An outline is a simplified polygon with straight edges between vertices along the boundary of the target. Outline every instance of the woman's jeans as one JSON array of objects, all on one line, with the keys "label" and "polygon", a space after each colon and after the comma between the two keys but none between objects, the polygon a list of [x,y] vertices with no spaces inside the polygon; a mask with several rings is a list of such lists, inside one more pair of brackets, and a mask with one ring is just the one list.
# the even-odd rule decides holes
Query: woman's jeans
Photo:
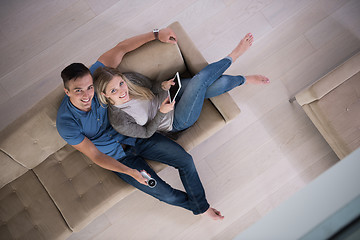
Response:
[{"label": "woman's jeans", "polygon": [[[120,159],[120,162],[129,167],[140,171],[144,170],[148,173],[157,181],[157,185],[153,188],[141,184],[129,175],[116,172],[118,176],[128,183],[146,193],[160,200],[169,204],[185,208],[191,211],[195,214],[200,214],[205,212],[210,206],[206,199],[204,190],[196,169],[192,158],[181,146],[169,139],[157,133],[155,133],[152,137],[145,139],[137,139],[135,146],[126,150],[126,157]],[[180,178],[184,186],[186,192],[174,189],[164,181],[152,170],[144,159],[154,160],[174,167],[179,171]]]},{"label": "woman's jeans", "polygon": [[223,74],[231,64],[232,60],[229,56],[219,61],[211,64],[210,64],[203,69],[191,79],[181,79],[182,87],[176,99],[174,114],[173,131],[181,131],[191,126],[196,122],[200,115],[204,100],[205,99],[217,96],[229,91],[238,86],[244,84],[245,80],[244,76],[237,76],[223,75]]}]

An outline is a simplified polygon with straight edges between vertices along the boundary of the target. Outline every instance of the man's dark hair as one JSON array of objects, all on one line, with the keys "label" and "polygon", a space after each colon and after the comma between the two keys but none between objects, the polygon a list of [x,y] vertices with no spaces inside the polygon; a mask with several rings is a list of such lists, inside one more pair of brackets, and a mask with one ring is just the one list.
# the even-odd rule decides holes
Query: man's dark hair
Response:
[{"label": "man's dark hair", "polygon": [[69,90],[68,88],[68,84],[67,83],[71,80],[75,80],[80,77],[82,77],[88,74],[90,74],[90,71],[84,64],[80,63],[73,63],[68,66],[61,72],[61,76],[63,80],[64,86],[65,88]]}]

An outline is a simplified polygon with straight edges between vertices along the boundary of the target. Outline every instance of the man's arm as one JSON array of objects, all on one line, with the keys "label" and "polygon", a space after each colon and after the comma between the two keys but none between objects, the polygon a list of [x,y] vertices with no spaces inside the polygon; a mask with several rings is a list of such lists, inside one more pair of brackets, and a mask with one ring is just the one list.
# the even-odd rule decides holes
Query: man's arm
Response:
[{"label": "man's arm", "polygon": [[111,157],[99,151],[96,147],[89,139],[85,137],[83,141],[79,144],[75,145],[72,145],[73,147],[81,152],[91,159],[93,162],[101,167],[109,170],[118,172],[126,174],[132,177],[142,184],[146,185],[146,179],[142,177],[142,176],[138,170],[130,168]]},{"label": "man's arm", "polygon": [[[98,61],[102,63],[106,66],[115,68],[121,63],[122,59],[125,54],[138,48],[144,44],[151,41],[155,39],[153,32],[142,34],[125,40],[119,43],[113,48],[103,54],[99,57]],[[176,44],[176,35],[170,28],[166,28],[159,31],[159,40],[162,42],[171,43]]]}]

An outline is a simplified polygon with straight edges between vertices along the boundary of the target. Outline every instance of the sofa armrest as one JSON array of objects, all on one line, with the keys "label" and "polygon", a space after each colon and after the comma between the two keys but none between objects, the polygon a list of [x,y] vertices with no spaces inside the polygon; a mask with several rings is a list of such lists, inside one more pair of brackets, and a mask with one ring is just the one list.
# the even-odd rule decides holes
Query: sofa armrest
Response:
[{"label": "sofa armrest", "polygon": [[360,69],[360,53],[358,53],[352,57],[342,64],[321,78],[309,87],[298,93],[295,97],[298,103],[302,106],[310,103],[320,99],[325,95],[356,74]]},{"label": "sofa armrest", "polygon": [[[168,26],[175,32],[177,37],[178,45],[182,54],[185,63],[190,73],[190,74],[194,75],[208,65],[208,63],[202,55],[188,35],[180,24],[179,22],[175,22]],[[223,117],[226,123],[235,118],[240,112],[240,110],[237,105],[232,98],[228,93],[224,93],[224,94],[210,99],[212,103],[217,109]]]},{"label": "sofa armrest", "polygon": [[231,94],[225,93],[218,96],[211,98],[210,99],[210,100],[220,113],[223,117],[226,123],[230,122],[232,120],[238,115],[239,115],[241,111],[240,110],[238,106],[230,95]]},{"label": "sofa armrest", "polygon": [[168,26],[175,32],[175,33],[177,37],[177,43],[180,49],[182,55],[184,59],[186,65],[191,75],[194,75],[208,65],[208,63],[202,55],[188,35],[180,24],[179,22],[175,22]]}]

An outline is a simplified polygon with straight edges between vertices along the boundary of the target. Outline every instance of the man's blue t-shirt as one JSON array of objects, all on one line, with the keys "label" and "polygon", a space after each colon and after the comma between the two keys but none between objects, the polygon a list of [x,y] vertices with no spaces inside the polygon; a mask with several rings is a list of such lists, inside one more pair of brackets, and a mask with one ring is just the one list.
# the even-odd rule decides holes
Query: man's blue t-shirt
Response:
[{"label": "man's blue t-shirt", "polygon": [[[135,138],[127,137],[120,134],[113,129],[108,120],[108,112],[106,107],[102,107],[95,94],[92,100],[91,109],[89,112],[85,112],[78,109],[71,103],[69,98],[66,94],[59,108],[57,115],[57,129],[60,135],[65,141],[71,145],[76,145],[82,142],[86,136],[101,152],[102,152],[116,159],[119,159],[125,156],[125,154],[120,143],[134,146],[136,140]],[[97,61],[90,69],[92,75],[98,67],[104,66],[102,63]]]}]

